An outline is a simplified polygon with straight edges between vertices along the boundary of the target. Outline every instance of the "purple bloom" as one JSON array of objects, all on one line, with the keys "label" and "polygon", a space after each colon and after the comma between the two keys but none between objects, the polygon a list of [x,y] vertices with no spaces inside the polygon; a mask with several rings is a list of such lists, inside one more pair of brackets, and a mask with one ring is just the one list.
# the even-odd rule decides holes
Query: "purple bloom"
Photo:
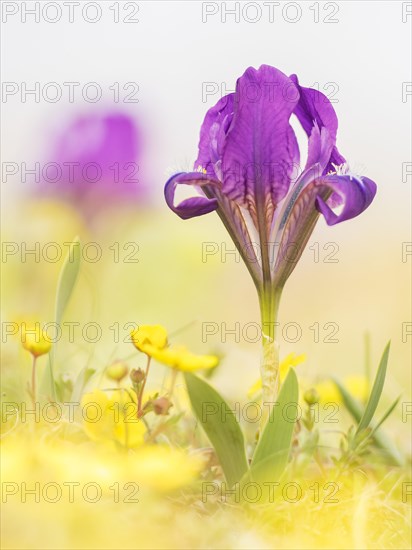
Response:
[{"label": "purple bloom", "polygon": [[61,198],[72,201],[82,210],[88,214],[111,205],[115,202],[137,197],[141,194],[138,160],[139,152],[138,135],[136,125],[132,118],[126,115],[117,113],[106,113],[102,115],[96,114],[82,116],[74,120],[61,134],[56,140],[49,164],[50,168],[43,174],[42,188],[44,193],[57,195]]},{"label": "purple bloom", "polygon": [[[200,134],[199,153],[192,172],[176,174],[165,185],[165,196],[168,206],[183,219],[199,216],[216,210],[237,246],[261,295],[274,306],[275,294],[279,294],[301,255],[320,215],[331,225],[356,217],[370,205],[376,192],[376,185],[372,180],[351,174],[336,146],[338,120],[332,105],[324,95],[317,90],[301,87],[295,74],[289,77],[273,67],[262,65],[258,70],[250,68],[237,80],[236,92],[225,96],[207,112]],[[299,173],[300,152],[294,131],[290,123],[292,115],[298,119],[308,138],[308,154],[305,168]],[[201,194],[175,205],[174,198],[176,187],[181,184],[193,185]]]}]

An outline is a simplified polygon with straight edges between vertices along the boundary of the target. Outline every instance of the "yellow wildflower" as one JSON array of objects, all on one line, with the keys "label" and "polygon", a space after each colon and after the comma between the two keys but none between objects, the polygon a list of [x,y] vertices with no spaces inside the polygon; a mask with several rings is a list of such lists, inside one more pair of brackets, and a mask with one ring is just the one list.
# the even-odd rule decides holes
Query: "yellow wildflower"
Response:
[{"label": "yellow wildflower", "polygon": [[[286,377],[288,372],[291,367],[295,367],[302,363],[306,360],[306,354],[297,355],[294,353],[289,353],[280,363],[279,368],[280,382],[282,383]],[[262,389],[262,381],[263,380],[259,379],[251,386],[248,392],[248,397],[251,398]]]},{"label": "yellow wildflower", "polygon": [[365,375],[349,375],[344,380],[344,385],[351,395],[356,398],[363,402],[367,400],[369,396],[370,388],[369,381]]},{"label": "yellow wildflower", "polygon": [[132,331],[131,335],[133,343],[137,349],[161,363],[174,369],[182,371],[190,372],[202,369],[208,369],[216,367],[219,361],[218,357],[210,355],[196,355],[192,353],[183,346],[168,346],[166,329],[159,325],[152,326],[142,326]]},{"label": "yellow wildflower", "polygon": [[[353,397],[362,402],[366,401],[369,395],[369,383],[367,379],[364,375],[351,375],[343,378],[343,385]],[[324,380],[314,385],[320,397],[320,403],[326,403],[331,402],[341,404],[342,400],[340,393],[336,386],[332,380]]]},{"label": "yellow wildflower", "polygon": [[138,478],[142,480],[142,484],[160,492],[168,491],[172,491],[191,482],[198,474],[204,465],[201,457],[190,456],[180,450],[163,446],[158,445],[154,446],[143,446],[134,457],[134,467],[138,473]]},{"label": "yellow wildflower", "polygon": [[152,352],[156,350],[161,350],[167,346],[167,331],[162,325],[143,325],[138,327],[131,332],[131,336],[133,343],[137,349],[147,355],[152,356]]},{"label": "yellow wildflower", "polygon": [[321,404],[330,403],[341,403],[342,401],[340,394],[336,386],[332,380],[328,379],[327,380],[323,380],[313,385],[319,396],[319,400]]},{"label": "yellow wildflower", "polygon": [[26,323],[22,323],[21,328],[21,339],[23,348],[30,352],[36,358],[49,352],[51,348],[51,341],[46,332],[41,329],[39,322],[33,324],[27,325]]},{"label": "yellow wildflower", "polygon": [[162,350],[155,350],[151,355],[153,358],[161,363],[177,370],[190,372],[202,369],[208,369],[216,367],[218,363],[218,357],[210,355],[196,355],[192,353],[183,346],[178,346],[174,347],[169,347]]},{"label": "yellow wildflower", "polygon": [[137,405],[132,399],[126,391],[118,390],[107,392],[99,390],[95,390],[84,395],[82,401],[82,409],[83,423],[85,431],[90,438],[95,441],[106,442],[116,442],[127,447],[134,447],[143,443],[146,430],[143,421],[137,418]]}]

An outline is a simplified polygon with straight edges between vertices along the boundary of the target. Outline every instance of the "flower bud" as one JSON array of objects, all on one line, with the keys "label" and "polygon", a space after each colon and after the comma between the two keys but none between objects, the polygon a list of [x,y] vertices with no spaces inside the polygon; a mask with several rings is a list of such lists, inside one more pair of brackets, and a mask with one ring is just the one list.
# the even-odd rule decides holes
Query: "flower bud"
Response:
[{"label": "flower bud", "polygon": [[152,401],[153,411],[154,411],[156,415],[167,415],[169,414],[169,410],[173,405],[171,401],[166,397],[160,397]]},{"label": "flower bud", "polygon": [[130,378],[133,384],[140,384],[145,378],[145,374],[143,370],[139,368],[137,369],[132,369],[132,371],[130,373]]},{"label": "flower bud", "polygon": [[320,397],[316,389],[314,388],[310,388],[309,390],[305,391],[304,396],[303,396],[305,401],[309,406],[318,403],[320,399]]},{"label": "flower bud", "polygon": [[37,323],[34,325],[27,325],[23,323],[21,328],[22,338],[22,344],[23,348],[30,352],[35,358],[48,353],[51,348],[51,342],[46,332],[42,330],[39,323]]},{"label": "flower bud", "polygon": [[117,361],[107,367],[106,371],[106,375],[112,380],[119,382],[128,374],[128,368],[126,364],[121,361]]}]

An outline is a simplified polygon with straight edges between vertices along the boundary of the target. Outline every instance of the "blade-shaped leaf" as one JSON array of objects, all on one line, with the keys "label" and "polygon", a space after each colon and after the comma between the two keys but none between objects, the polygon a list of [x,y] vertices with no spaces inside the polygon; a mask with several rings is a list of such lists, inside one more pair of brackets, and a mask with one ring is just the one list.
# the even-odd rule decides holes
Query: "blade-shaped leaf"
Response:
[{"label": "blade-shaped leaf", "polygon": [[203,427],[216,452],[227,481],[231,487],[241,479],[248,469],[243,435],[239,425],[232,411],[219,393],[206,382],[190,372],[184,374],[191,404],[196,417]]},{"label": "blade-shaped leaf", "polygon": [[288,407],[292,405],[298,406],[298,384],[296,375],[293,368],[291,368],[281,388],[277,401],[273,407],[266,425],[260,438],[253,457],[251,469],[251,473],[252,477],[261,479],[268,476],[272,479],[276,479],[283,471],[286,467],[290,451],[296,418],[291,417]]},{"label": "blade-shaped leaf", "polygon": [[400,395],[390,406],[376,425],[375,427],[374,425],[371,433],[370,436],[371,438],[375,433],[391,414],[398,404],[400,400]]},{"label": "blade-shaped leaf", "polygon": [[[60,272],[57,288],[55,310],[55,323],[59,326],[73,291],[78,275],[80,264],[81,255],[79,238],[76,236],[71,245]],[[49,354],[48,369],[45,374],[42,384],[42,388],[51,388],[51,393],[54,400],[56,400],[56,388],[53,368],[56,346],[56,342],[52,347]]]},{"label": "blade-shaped leaf", "polygon": [[386,375],[387,366],[390,348],[390,342],[388,342],[383,353],[369,398],[364,412],[359,422],[357,433],[359,433],[368,427],[374,415],[380,399],[382,392]]},{"label": "blade-shaped leaf", "polygon": [[71,296],[76,282],[79,270],[81,254],[79,237],[76,237],[71,245],[60,273],[57,289],[56,300],[55,319],[58,324],[60,323]]},{"label": "blade-shaped leaf", "polygon": [[[375,428],[373,421],[371,426],[372,430],[370,436],[373,440],[376,446],[384,452],[389,460],[394,464],[400,466],[404,465],[404,460],[403,458],[382,430],[378,428],[390,413],[392,408],[390,408]],[[363,414],[362,406],[359,404],[339,381],[333,380],[340,393],[345,406],[356,422],[359,423]],[[393,405],[394,408],[396,401]]]}]

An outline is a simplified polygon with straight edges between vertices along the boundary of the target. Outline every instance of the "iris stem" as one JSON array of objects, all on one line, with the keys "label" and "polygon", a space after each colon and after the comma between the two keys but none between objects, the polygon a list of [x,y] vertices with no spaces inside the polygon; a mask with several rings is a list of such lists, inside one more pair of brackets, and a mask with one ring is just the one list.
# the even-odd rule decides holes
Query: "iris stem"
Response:
[{"label": "iris stem", "polygon": [[280,383],[279,378],[279,345],[276,339],[276,328],[277,316],[281,293],[281,291],[276,292],[272,290],[267,291],[263,290],[259,295],[261,316],[262,334],[262,355],[260,368],[262,383],[262,411],[260,423],[260,432],[262,433],[264,427],[269,417],[273,404],[276,400],[278,395]]}]

